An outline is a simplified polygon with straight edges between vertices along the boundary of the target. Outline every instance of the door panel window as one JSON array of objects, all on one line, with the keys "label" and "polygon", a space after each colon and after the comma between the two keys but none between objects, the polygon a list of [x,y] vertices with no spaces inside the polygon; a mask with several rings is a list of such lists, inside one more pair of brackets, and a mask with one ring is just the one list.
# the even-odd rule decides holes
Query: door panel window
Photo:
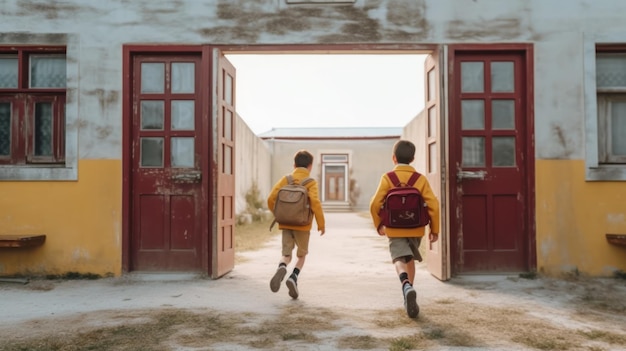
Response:
[{"label": "door panel window", "polygon": [[462,165],[468,167],[481,167],[485,166],[485,137],[462,137]]},{"label": "door panel window", "polygon": [[141,93],[163,93],[165,90],[165,63],[141,63]]},{"label": "door panel window", "polygon": [[491,92],[514,92],[514,88],[515,84],[514,79],[514,62],[491,62]]},{"label": "door panel window", "polygon": [[163,160],[164,138],[158,137],[141,137],[141,167],[163,167]]},{"label": "door panel window", "polygon": [[516,161],[515,158],[515,137],[510,137],[492,137],[492,162],[494,167],[508,167],[515,166]]},{"label": "door panel window", "polygon": [[492,130],[511,130],[515,129],[515,100],[509,99],[511,100],[492,100]]},{"label": "door panel window", "polygon": [[463,130],[485,130],[485,108],[483,100],[463,100],[461,104],[462,124]]},{"label": "door panel window", "polygon": [[141,130],[163,130],[164,126],[164,120],[165,116],[164,109],[164,101],[141,101]]},{"label": "door panel window", "polygon": [[461,62],[461,93],[477,93],[484,92],[484,62]]},{"label": "door panel window", "polygon": [[195,93],[195,63],[172,63],[171,66],[172,74],[171,89],[172,93]]},{"label": "door panel window", "polygon": [[175,100],[171,102],[171,130],[195,130],[195,102],[192,100]]},{"label": "door panel window", "polygon": [[193,137],[172,137],[171,142],[171,166],[178,168],[190,168],[194,167],[194,158],[195,152],[194,145],[195,141]]}]

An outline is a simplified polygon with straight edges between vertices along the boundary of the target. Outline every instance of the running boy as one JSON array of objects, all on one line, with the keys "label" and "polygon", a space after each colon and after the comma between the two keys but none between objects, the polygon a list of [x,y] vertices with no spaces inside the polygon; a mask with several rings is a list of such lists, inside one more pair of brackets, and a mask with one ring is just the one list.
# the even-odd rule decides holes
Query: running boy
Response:
[{"label": "running boy", "polygon": [[[306,225],[298,226],[279,223],[279,229],[282,230],[282,255],[276,272],[270,281],[270,287],[272,292],[277,292],[287,272],[287,266],[292,260],[292,253],[295,247],[297,247],[296,255],[297,260],[291,274],[285,283],[289,290],[289,294],[293,299],[297,299],[299,294],[297,284],[298,277],[304,265],[306,256],[308,252],[310,233],[312,226],[312,220]],[[298,184],[308,177],[312,168],[313,160],[312,154],[305,150],[299,150],[294,157],[294,169],[291,174],[295,183]],[[305,185],[308,191],[310,206],[316,220],[317,228],[322,236],[325,232],[325,220],[321,203],[318,194],[318,182],[314,180],[309,182]],[[273,187],[268,197],[267,202],[268,208],[272,210],[277,199],[279,189],[288,184],[287,176],[283,176]]]},{"label": "running boy", "polygon": [[[421,262],[422,258],[419,252],[420,241],[425,234],[425,227],[411,228],[388,228],[382,225],[379,211],[383,203],[388,190],[394,186],[388,176],[384,174],[381,178],[376,192],[370,202],[370,211],[373,223],[379,235],[388,237],[389,247],[391,258],[402,285],[405,309],[410,318],[415,318],[419,313],[419,307],[416,300],[416,292],[413,287],[415,275],[415,259]],[[415,146],[412,142],[405,140],[400,140],[394,144],[392,158],[394,165],[394,171],[402,183],[406,183],[416,170],[408,164],[414,162]],[[420,176],[414,185],[421,193],[428,207],[428,212],[431,218],[429,239],[432,243],[438,240],[439,226],[439,204],[425,176]]]}]

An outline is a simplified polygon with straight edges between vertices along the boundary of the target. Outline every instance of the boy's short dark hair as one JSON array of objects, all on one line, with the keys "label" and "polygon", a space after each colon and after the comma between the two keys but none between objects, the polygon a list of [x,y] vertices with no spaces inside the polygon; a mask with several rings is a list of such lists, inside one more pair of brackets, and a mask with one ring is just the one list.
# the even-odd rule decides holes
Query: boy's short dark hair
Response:
[{"label": "boy's short dark hair", "polygon": [[407,140],[399,140],[394,144],[393,151],[395,156],[398,163],[406,164],[410,164],[414,160],[415,152],[415,145],[411,142]]},{"label": "boy's short dark hair", "polygon": [[302,167],[306,168],[307,167],[313,163],[313,155],[307,151],[305,150],[300,150],[295,154],[294,159],[294,163],[296,167]]}]

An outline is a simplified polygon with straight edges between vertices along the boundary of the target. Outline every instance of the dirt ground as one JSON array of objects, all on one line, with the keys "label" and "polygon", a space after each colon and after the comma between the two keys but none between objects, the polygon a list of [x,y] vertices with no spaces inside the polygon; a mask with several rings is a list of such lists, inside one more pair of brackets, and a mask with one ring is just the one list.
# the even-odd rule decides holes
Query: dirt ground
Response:
[{"label": "dirt ground", "polygon": [[327,234],[321,237],[313,231],[308,259],[299,279],[300,298],[292,301],[284,284],[278,293],[271,293],[269,283],[280,254],[278,237],[259,250],[242,253],[234,270],[221,279],[213,280],[192,275],[141,274],[94,280],[32,280],[28,284],[0,283],[0,350],[371,350],[626,350],[626,280],[613,278],[590,279],[572,274],[561,279],[548,278],[524,279],[516,275],[462,276],[443,283],[428,273],[424,264],[419,264],[415,284],[421,311],[417,319],[409,319],[404,311],[400,283],[388,258],[386,239],[376,236],[367,218],[351,213],[327,213]]}]

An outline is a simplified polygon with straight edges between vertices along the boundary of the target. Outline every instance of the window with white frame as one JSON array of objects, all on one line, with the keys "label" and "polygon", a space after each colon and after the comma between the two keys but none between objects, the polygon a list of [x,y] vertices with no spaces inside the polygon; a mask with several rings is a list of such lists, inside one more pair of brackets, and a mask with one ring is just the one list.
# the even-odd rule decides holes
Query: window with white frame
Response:
[{"label": "window with white frame", "polygon": [[65,112],[66,90],[66,52],[64,47],[0,47],[0,164],[9,165],[65,164]]},{"label": "window with white frame", "polygon": [[599,50],[596,54],[596,82],[597,98],[598,124],[598,163],[603,164],[626,164],[626,52],[603,52]]}]

